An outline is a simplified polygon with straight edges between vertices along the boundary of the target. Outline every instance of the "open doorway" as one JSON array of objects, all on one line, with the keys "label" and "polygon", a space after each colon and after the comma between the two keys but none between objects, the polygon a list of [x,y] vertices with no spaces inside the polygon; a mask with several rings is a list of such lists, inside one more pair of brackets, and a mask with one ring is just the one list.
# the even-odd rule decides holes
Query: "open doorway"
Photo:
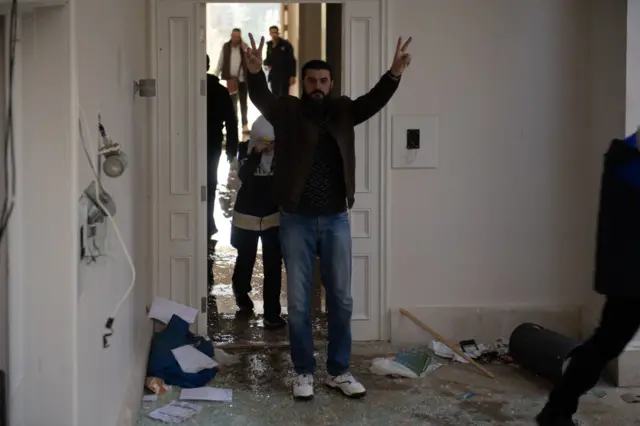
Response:
[{"label": "open doorway", "polygon": [[[288,91],[291,96],[300,96],[299,70],[304,63],[313,59],[327,60],[335,70],[334,94],[342,94],[342,4],[219,3],[209,3],[207,7],[207,44],[206,49],[211,61],[210,73],[222,77],[223,45],[241,33],[242,42],[249,44],[248,34],[252,33],[257,41],[261,36],[270,41],[275,26],[280,37],[289,42],[293,49],[296,66],[296,77],[289,84]],[[232,284],[237,252],[231,245],[231,223],[236,195],[241,183],[238,177],[238,161],[226,161],[223,148],[223,155],[217,166],[217,188],[213,213],[217,231],[210,242],[208,257],[213,260],[213,284],[208,292],[216,303],[210,303],[209,320],[209,333],[215,340],[233,342],[268,340],[283,341],[287,331],[263,331],[262,322],[264,312],[263,295],[263,280],[262,243],[258,242],[258,250],[252,274],[250,296],[255,306],[255,316],[248,320],[238,321],[235,316],[237,308]],[[245,102],[241,93],[232,97],[238,122],[239,152],[245,151],[250,135],[248,131],[260,114],[248,97]],[[317,276],[312,304],[312,320],[316,327],[317,338],[324,338],[324,296]],[[286,275],[283,269],[281,300],[282,312],[286,318]],[[234,91],[235,85],[229,86],[222,78],[220,83]],[[265,73],[269,75],[270,69],[265,66]],[[248,125],[244,129],[243,121]],[[273,91],[273,82],[270,78]]]},{"label": "open doorway", "polygon": [[[221,229],[216,237],[223,246],[224,225],[229,227],[229,210],[234,200],[233,185],[228,183],[236,179],[232,164],[218,170],[221,193],[228,191],[226,195],[209,197],[207,189],[207,147],[206,46],[206,4],[176,0],[157,0],[156,27],[152,57],[157,64],[157,114],[152,114],[152,191],[154,237],[153,242],[155,295],[200,308],[193,331],[210,334],[219,341],[237,338],[226,335],[221,327],[211,327],[220,316],[216,301],[207,285],[207,243],[211,241],[207,233],[208,202],[214,199],[218,217],[222,216],[216,225]],[[354,129],[355,171],[355,203],[351,211],[352,263],[351,293],[353,298],[352,334],[355,341],[373,341],[384,337],[388,324],[384,283],[384,263],[386,248],[383,232],[386,214],[384,199],[386,152],[382,141],[387,133],[387,117],[384,111]],[[339,92],[356,99],[370,90],[381,77],[385,48],[381,15],[383,10],[380,0],[345,0],[340,4],[341,12],[337,30],[324,32],[325,36],[331,34],[341,41],[339,48],[340,65],[335,64],[325,40],[326,56],[335,69],[341,69]],[[304,2],[294,14],[295,4],[289,4],[290,14],[279,22],[285,35],[285,24],[290,32],[306,7],[315,4]],[[301,23],[298,27],[298,66],[305,60],[301,33],[307,26]],[[253,324],[260,332],[257,338],[262,339],[269,334],[261,330],[261,322],[258,318]],[[216,284],[230,284],[228,267],[226,280],[218,275]],[[260,294],[261,280],[256,273],[256,291]],[[266,0],[250,0],[250,4],[273,3]],[[233,254],[231,250],[227,264],[233,265]],[[322,38],[316,43],[310,43],[313,48],[323,44]],[[324,5],[325,18],[331,14]],[[221,310],[226,310],[224,304],[220,295]],[[214,256],[223,256],[220,248]],[[216,266],[216,275],[224,272]],[[283,297],[287,295],[285,279]],[[215,291],[223,294],[224,286]],[[266,34],[269,28],[265,28],[259,33]],[[209,0],[218,5],[220,0]]]}]

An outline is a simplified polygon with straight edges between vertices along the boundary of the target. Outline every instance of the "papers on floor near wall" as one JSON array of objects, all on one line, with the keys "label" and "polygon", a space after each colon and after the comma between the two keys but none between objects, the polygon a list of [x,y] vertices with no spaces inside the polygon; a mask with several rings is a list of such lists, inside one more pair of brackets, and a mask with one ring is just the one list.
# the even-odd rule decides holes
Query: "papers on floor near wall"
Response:
[{"label": "papers on floor near wall", "polygon": [[145,394],[142,399],[143,402],[153,402],[157,401],[158,397],[156,394]]},{"label": "papers on floor near wall", "polygon": [[171,403],[153,411],[148,415],[153,419],[163,421],[167,423],[181,423],[190,418],[196,415],[201,411],[201,407],[197,405],[188,403],[187,402],[173,401]]},{"label": "papers on floor near wall", "polygon": [[190,324],[194,323],[198,313],[197,309],[183,305],[173,301],[159,297],[155,297],[151,306],[148,317],[151,319],[155,319],[167,324],[168,324],[172,316],[176,315]]},{"label": "papers on floor near wall", "polygon": [[430,345],[430,347],[436,355],[443,358],[452,359],[457,362],[464,363],[468,363],[468,361],[458,355],[452,350],[443,343],[437,340],[433,340]]},{"label": "papers on floor near wall", "polygon": [[180,396],[180,400],[207,401],[211,401],[232,402],[232,390],[228,389],[205,387],[200,387],[202,388],[184,389],[182,390]]},{"label": "papers on floor near wall", "polygon": [[184,373],[197,373],[203,370],[216,367],[218,363],[191,345],[185,345],[172,350],[174,356]]}]

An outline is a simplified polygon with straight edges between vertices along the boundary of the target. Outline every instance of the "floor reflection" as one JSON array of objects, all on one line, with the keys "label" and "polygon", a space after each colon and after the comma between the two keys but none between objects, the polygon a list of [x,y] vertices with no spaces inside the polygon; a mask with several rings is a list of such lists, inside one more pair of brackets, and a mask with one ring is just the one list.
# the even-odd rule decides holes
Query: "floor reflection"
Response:
[{"label": "floor reflection", "polygon": [[[232,276],[236,258],[236,250],[230,245],[231,219],[236,195],[240,185],[237,162],[228,163],[223,155],[218,170],[218,186],[214,211],[214,218],[218,232],[214,235],[209,248],[209,256],[213,256],[214,272],[214,283],[210,291],[208,328],[210,337],[216,342],[257,344],[262,342],[281,343],[288,341],[286,329],[275,331],[267,331],[262,328],[263,305],[262,287],[263,273],[262,254],[260,244],[252,278],[252,289],[250,296],[254,302],[256,315],[253,319],[242,321],[235,318],[236,307],[232,287]],[[326,324],[321,291],[317,288],[312,310],[312,322],[314,326],[314,335],[319,341],[326,340]],[[286,318],[287,295],[286,274],[283,270],[281,301],[283,312]],[[257,117],[250,114],[251,120]]]}]

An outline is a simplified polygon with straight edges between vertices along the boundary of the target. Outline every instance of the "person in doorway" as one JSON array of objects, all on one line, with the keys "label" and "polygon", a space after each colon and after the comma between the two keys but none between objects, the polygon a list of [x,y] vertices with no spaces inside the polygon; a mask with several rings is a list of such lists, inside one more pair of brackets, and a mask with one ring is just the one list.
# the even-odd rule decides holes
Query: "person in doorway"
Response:
[{"label": "person in doorway", "polygon": [[264,64],[269,71],[268,78],[272,92],[277,96],[289,95],[290,87],[295,84],[297,71],[297,62],[294,53],[294,49],[290,42],[280,37],[279,28],[274,25],[269,28],[271,41],[267,42],[267,49]]},{"label": "person in doorway", "polygon": [[[226,154],[229,161],[237,156],[238,142],[238,124],[231,97],[225,87],[221,85],[217,76],[207,73],[207,190],[208,194],[207,207],[207,222],[208,242],[217,231],[213,214],[216,200],[217,178],[217,171],[222,150],[223,134],[223,128],[226,128]],[[208,268],[209,274],[209,284],[213,282],[213,266],[211,256],[208,256],[209,262]],[[210,59],[207,54],[207,72],[210,68]]]},{"label": "person in doorway", "polygon": [[333,77],[331,67],[325,61],[313,60],[303,66],[301,73],[304,90],[300,99],[290,96],[277,97],[269,91],[262,65],[263,37],[258,48],[250,34],[251,47],[246,51],[250,99],[273,126],[276,140],[275,153],[278,164],[275,174],[275,195],[280,209],[280,239],[287,276],[288,314],[292,361],[297,375],[293,387],[293,398],[307,400],[313,397],[313,375],[316,369],[310,312],[310,302],[316,255],[320,260],[320,273],[325,290],[328,315],[328,345],[327,368],[329,376],[327,385],[350,397],[364,397],[366,389],[348,372],[351,353],[351,321],[353,301],[351,295],[351,264],[352,254],[350,224],[347,210],[353,206],[355,189],[355,164],[354,127],[364,122],[380,111],[389,101],[397,89],[402,75],[412,59],[406,51],[411,39],[404,43],[399,39],[391,68],[369,92],[354,100],[344,96],[332,98]]},{"label": "person in doorway", "polygon": [[252,315],[254,306],[249,294],[251,290],[251,281],[258,248],[258,239],[262,240],[262,253],[264,272],[263,290],[264,306],[264,325],[266,329],[274,329],[283,327],[287,324],[281,316],[280,298],[282,274],[282,258],[279,239],[279,214],[278,207],[273,198],[274,150],[275,143],[273,127],[262,115],[253,124],[246,157],[240,159],[239,177],[242,183],[237,195],[232,219],[231,242],[232,246],[237,249],[237,257],[232,279],[232,285],[238,308],[238,317],[246,318]]},{"label": "person in doorway", "polygon": [[579,398],[596,384],[607,364],[620,355],[640,328],[640,265],[637,256],[640,249],[640,154],[638,143],[638,132],[624,140],[618,139],[612,142],[605,156],[601,187],[598,221],[594,279],[595,291],[605,296],[599,327],[589,339],[570,354],[565,371],[550,393],[548,401],[536,419],[539,426],[575,426],[572,418],[578,409]]},{"label": "person in doorway", "polygon": [[238,101],[240,104],[240,111],[243,133],[248,133],[248,121],[247,86],[243,50],[247,47],[242,38],[242,34],[240,29],[236,28],[232,30],[230,40],[223,45],[214,74],[227,82],[227,88],[232,98],[237,117],[237,109]]}]

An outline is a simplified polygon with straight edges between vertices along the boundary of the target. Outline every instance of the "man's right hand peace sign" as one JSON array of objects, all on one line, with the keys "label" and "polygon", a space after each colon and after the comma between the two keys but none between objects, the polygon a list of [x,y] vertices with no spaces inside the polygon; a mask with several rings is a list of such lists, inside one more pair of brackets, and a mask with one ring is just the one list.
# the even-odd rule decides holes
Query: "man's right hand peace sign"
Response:
[{"label": "man's right hand peace sign", "polygon": [[265,40],[264,37],[261,37],[259,46],[257,48],[253,34],[249,33],[250,45],[244,53],[245,55],[245,63],[247,68],[250,73],[255,74],[262,70],[262,52],[264,45]]}]

